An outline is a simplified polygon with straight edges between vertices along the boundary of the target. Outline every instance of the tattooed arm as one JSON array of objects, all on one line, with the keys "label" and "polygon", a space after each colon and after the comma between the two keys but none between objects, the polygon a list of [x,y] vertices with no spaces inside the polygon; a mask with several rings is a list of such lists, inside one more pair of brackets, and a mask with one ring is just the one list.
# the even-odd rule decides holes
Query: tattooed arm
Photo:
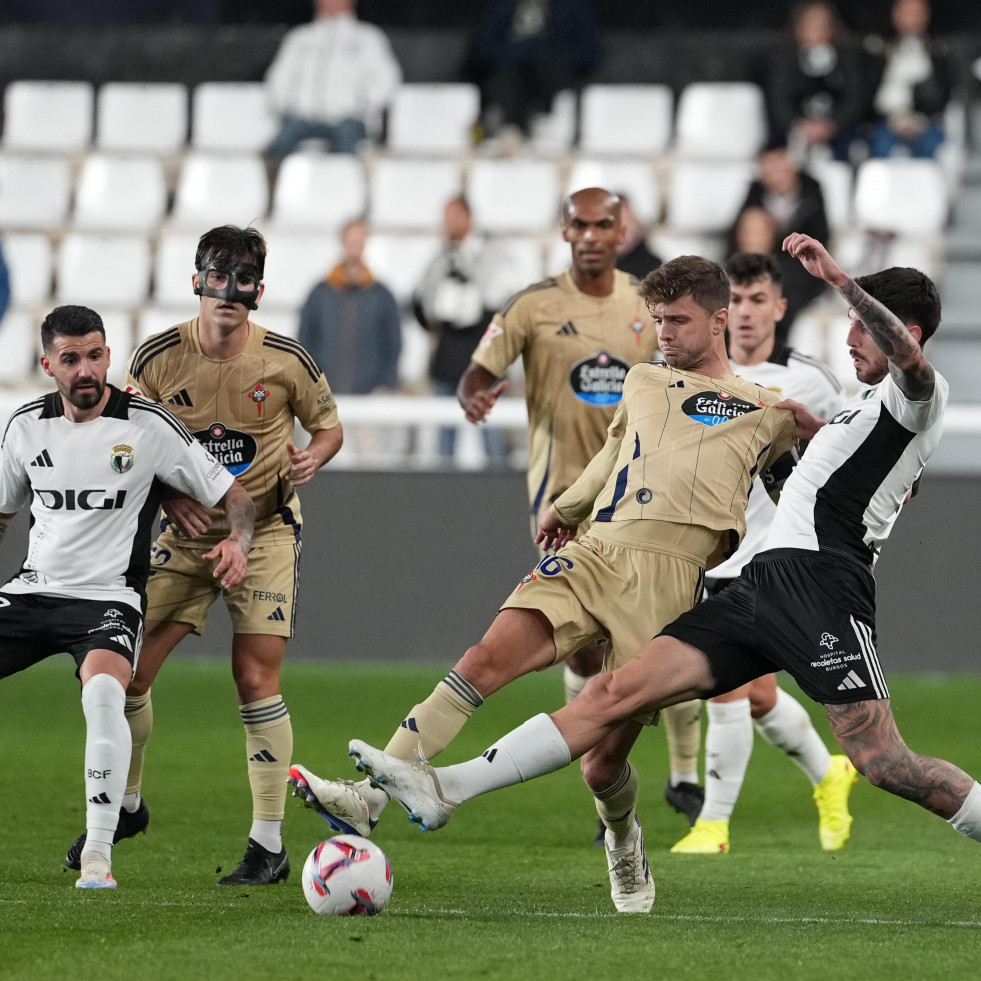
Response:
[{"label": "tattooed arm", "polygon": [[935,386],[935,373],[916,339],[899,319],[864,290],[840,268],[821,243],[811,237],[793,232],[784,240],[783,249],[798,259],[810,274],[827,282],[839,291],[888,360],[890,373],[902,393],[912,401],[929,401]]}]

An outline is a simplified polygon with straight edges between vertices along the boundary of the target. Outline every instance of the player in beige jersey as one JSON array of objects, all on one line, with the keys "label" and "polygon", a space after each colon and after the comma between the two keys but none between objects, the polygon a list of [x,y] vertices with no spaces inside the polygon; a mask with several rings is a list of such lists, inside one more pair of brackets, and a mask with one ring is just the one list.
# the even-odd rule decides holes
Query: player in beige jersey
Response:
[{"label": "player in beige jersey", "polygon": [[[607,668],[625,663],[655,632],[698,601],[708,560],[735,547],[744,529],[748,489],[754,476],[782,460],[793,446],[794,422],[790,413],[771,408],[780,397],[730,374],[724,341],[730,285],[721,266],[698,257],[679,257],[647,276],[641,292],[653,312],[666,362],[632,367],[604,447],[579,478],[542,517],[538,542],[559,551],[544,558],[508,599],[482,640],[468,651],[426,701],[414,707],[386,747],[386,753],[406,760],[443,751],[482,700],[519,676],[561,662],[582,645],[603,638],[610,639]],[[636,812],[638,779],[626,758],[646,719],[625,721],[583,759],[583,773],[607,830],[605,838],[614,903],[623,912],[649,911],[655,898]],[[308,803],[317,808],[324,783],[308,775]],[[592,525],[578,541],[573,541],[579,522],[592,515]]]},{"label": "player in beige jersey", "polygon": [[[237,589],[221,591],[203,557],[227,532],[227,517],[222,509],[205,509],[184,497],[165,498],[163,530],[152,549],[146,632],[138,669],[127,693],[126,714],[133,733],[133,754],[120,823],[124,838],[145,829],[126,817],[147,812],[140,795],[144,750],[153,723],[149,688],[168,654],[190,633],[201,634],[210,608],[221,594],[233,622],[232,668],[246,736],[246,751],[253,802],[253,821],[245,856],[235,871],[220,880],[221,885],[257,885],[284,880],[290,865],[280,837],[292,740],[290,718],[278,685],[287,639],[293,634],[302,521],[297,489],[339,450],[343,438],[335,402],[321,369],[301,345],[248,320],[262,295],[265,242],[257,230],[224,226],[207,231],[198,242],[192,286],[200,298],[199,317],[153,336],[136,350],[129,365],[128,387],[168,407],[242,484],[255,504],[255,527],[246,579]],[[304,451],[292,444],[296,420],[313,437]]]}]

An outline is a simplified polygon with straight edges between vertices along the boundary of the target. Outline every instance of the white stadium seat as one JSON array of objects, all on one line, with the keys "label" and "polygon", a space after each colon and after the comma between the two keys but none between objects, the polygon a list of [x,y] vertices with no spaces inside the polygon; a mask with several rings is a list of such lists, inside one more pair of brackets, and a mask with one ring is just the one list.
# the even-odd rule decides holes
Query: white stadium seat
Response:
[{"label": "white stadium seat", "polygon": [[459,156],[468,150],[471,140],[471,128],[478,118],[480,98],[477,86],[464,83],[436,83],[432,84],[404,84],[396,92],[388,112],[387,147],[390,152],[399,153]]},{"label": "white stadium seat", "polygon": [[662,196],[653,165],[645,161],[619,161],[596,159],[579,159],[571,168],[566,185],[567,193],[590,186],[601,187],[614,192],[624,192],[629,196],[632,207],[642,222],[648,224],[659,220],[662,203]]},{"label": "white stadium seat", "polygon": [[130,308],[142,304],[147,296],[150,277],[149,245],[145,236],[129,234],[113,235],[70,231],[61,242],[56,263],[57,274],[56,296],[59,303],[73,303],[91,306],[100,311],[104,307]]},{"label": "white stadium seat", "polygon": [[164,154],[174,153],[182,149],[188,138],[188,93],[185,85],[178,83],[150,83],[108,82],[100,87],[96,102],[96,147],[102,150]]},{"label": "white stadium seat", "polygon": [[437,235],[412,235],[372,234],[368,239],[365,250],[365,262],[377,279],[391,290],[397,301],[402,305],[409,304],[413,292],[419,283],[423,273],[442,245]]},{"label": "white stadium seat", "polygon": [[619,85],[597,84],[587,86],[582,90],[580,148],[582,152],[595,155],[627,155],[656,156],[664,153],[669,146],[672,129],[673,95],[669,86],[660,84],[638,85]]},{"label": "white stadium seat", "polygon": [[278,129],[278,119],[270,107],[265,86],[260,82],[206,82],[196,86],[192,94],[191,146],[197,150],[260,151],[272,140]]},{"label": "white stadium seat", "polygon": [[806,171],[819,182],[821,187],[826,215],[832,234],[850,229],[853,225],[853,173],[851,165],[844,161],[828,159],[811,161],[807,166]]},{"label": "white stadium seat", "polygon": [[763,93],[759,86],[748,82],[700,82],[687,85],[680,94],[677,108],[675,150],[682,157],[747,159],[754,158],[766,139],[766,117]]},{"label": "white stadium seat", "polygon": [[130,311],[117,309],[98,309],[99,314],[102,318],[106,336],[106,343],[110,350],[110,368],[107,376],[109,381],[119,387],[125,383],[126,368],[134,349],[133,319]]},{"label": "white stadium seat", "polygon": [[244,227],[263,218],[269,209],[269,190],[266,169],[259,155],[235,154],[191,153],[186,158],[178,180],[172,217],[175,223],[184,227],[196,227],[202,233],[214,225],[232,224]]},{"label": "white stadium seat", "polygon": [[536,160],[502,160],[485,159],[475,161],[469,171],[467,182],[467,195],[472,208],[476,225],[484,231],[493,234],[504,233],[541,234],[557,225],[561,200],[561,189],[556,165],[550,161]]},{"label": "white stadium seat", "polygon": [[447,202],[462,191],[462,167],[458,160],[423,160],[384,158],[376,161],[370,176],[369,219],[373,228],[388,231],[436,231],[442,227],[444,207]]},{"label": "white stadium seat", "polygon": [[722,233],[731,226],[744,199],[749,185],[755,174],[755,165],[748,161],[709,162],[677,160],[672,168],[667,209],[667,226],[675,232]]},{"label": "white stadium seat", "polygon": [[54,230],[64,223],[68,212],[71,188],[71,167],[66,157],[2,154],[0,158],[0,229]]},{"label": "white stadium seat", "polygon": [[874,159],[865,161],[859,168],[856,180],[855,195],[856,220],[860,228],[895,232],[900,235],[923,236],[935,235],[942,230],[947,220],[949,204],[947,186],[941,166],[932,160],[912,159]]},{"label": "white stadium seat", "polygon": [[357,156],[346,154],[325,154],[302,152],[289,155],[282,162],[277,176],[270,219],[278,227],[313,229],[337,229],[348,221],[364,214],[366,206],[366,181],[363,164]]},{"label": "white stadium seat", "polygon": [[9,385],[19,385],[37,372],[40,349],[39,322],[24,310],[10,309],[0,322],[0,345],[3,351],[3,356],[0,360],[0,384]]},{"label": "white stadium seat", "polygon": [[[340,257],[340,243],[336,234],[307,232],[283,232],[274,230],[266,235],[268,250],[264,274],[265,291],[259,307],[264,311],[268,309],[294,311],[303,304],[314,285],[323,279]],[[265,322],[256,314],[260,324]]]},{"label": "white stadium seat", "polygon": [[42,233],[7,233],[2,238],[4,255],[9,270],[12,304],[17,307],[26,307],[46,303],[52,294],[53,258],[51,242],[48,236]]},{"label": "white stadium seat", "polygon": [[155,304],[161,307],[174,307],[196,311],[199,299],[193,292],[192,277],[195,272],[194,260],[199,234],[173,229],[162,231],[157,241],[153,272],[154,289],[153,294]]},{"label": "white stadium seat", "polygon": [[167,201],[167,192],[163,166],[158,158],[146,156],[120,156],[92,153],[84,161],[77,184],[73,219],[75,228],[90,230],[133,230],[148,231],[156,226],[165,212]]},{"label": "white stadium seat", "polygon": [[198,309],[198,298],[192,294],[184,305],[168,306],[148,306],[141,309],[137,317],[135,343],[137,346],[150,337],[166,330],[175,325],[188,321],[197,315]]},{"label": "white stadium seat", "polygon": [[91,143],[93,124],[93,86],[87,82],[49,81],[14,81],[7,85],[4,96],[4,122],[3,145],[8,149],[70,153],[84,150]]},{"label": "white stadium seat", "polygon": [[549,112],[532,117],[530,144],[535,155],[556,157],[565,154],[573,144],[576,135],[577,113],[577,96],[574,90],[562,90],[555,95]]}]

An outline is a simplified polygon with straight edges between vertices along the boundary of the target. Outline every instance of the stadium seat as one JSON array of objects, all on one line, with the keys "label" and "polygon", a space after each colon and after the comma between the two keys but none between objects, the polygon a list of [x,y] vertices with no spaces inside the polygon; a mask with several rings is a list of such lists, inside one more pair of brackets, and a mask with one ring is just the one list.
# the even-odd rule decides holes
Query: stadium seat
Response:
[{"label": "stadium seat", "polygon": [[582,90],[580,151],[595,155],[615,155],[656,156],[664,153],[670,144],[672,125],[673,97],[670,87],[661,84],[639,85],[596,85],[588,85]]},{"label": "stadium seat", "polygon": [[853,173],[851,165],[846,162],[828,159],[811,161],[806,169],[820,184],[823,196],[826,216],[832,233],[848,230],[853,227]]},{"label": "stadium seat", "polygon": [[172,217],[179,226],[199,228],[201,234],[212,226],[229,224],[245,227],[265,216],[269,207],[269,190],[266,169],[259,155],[241,154],[190,153],[186,158],[178,180]]},{"label": "stadium seat", "polygon": [[629,195],[633,209],[643,223],[648,224],[659,220],[662,204],[662,197],[653,166],[647,161],[617,161],[597,159],[579,159],[571,168],[566,185],[566,193],[587,187],[602,187],[612,191],[620,191]]},{"label": "stadium seat", "polygon": [[[260,308],[264,313],[267,309],[295,311],[303,304],[314,285],[323,279],[339,258],[340,244],[337,235],[329,233],[271,231],[266,236],[268,251],[264,275],[265,291],[260,303]],[[264,323],[258,315],[259,322]]]},{"label": "stadium seat", "polygon": [[71,168],[66,157],[2,154],[0,158],[0,229],[53,230],[62,225],[67,218],[71,187]]},{"label": "stadium seat", "polygon": [[52,288],[53,262],[52,246],[48,235],[40,233],[8,233],[3,236],[3,250],[10,274],[11,300],[13,306],[22,308],[45,303],[50,299]]},{"label": "stadium seat", "polygon": [[144,152],[164,155],[180,151],[188,139],[188,93],[185,85],[178,83],[142,83],[108,82],[100,87],[96,101],[96,147],[102,150],[126,152]]},{"label": "stadium seat", "polygon": [[99,309],[106,335],[106,343],[110,350],[110,368],[107,376],[109,381],[119,387],[125,383],[126,368],[134,349],[134,340],[133,319],[130,311],[117,309]]},{"label": "stadium seat", "polygon": [[448,200],[462,191],[462,167],[458,160],[419,160],[384,158],[376,161],[370,176],[369,219],[373,228],[389,231],[435,231],[442,227],[444,207]]},{"label": "stadium seat", "polygon": [[935,235],[941,232],[947,220],[949,203],[947,187],[942,169],[935,161],[918,159],[872,159],[862,163],[857,173],[855,189],[855,208],[857,223],[860,228],[894,232],[899,235],[924,236]]},{"label": "stadium seat", "polygon": [[147,156],[120,156],[92,153],[85,158],[77,183],[73,218],[75,228],[89,230],[149,231],[157,225],[166,210],[167,194],[163,165],[158,158]]},{"label": "stadium seat", "polygon": [[567,153],[575,140],[577,120],[577,94],[572,90],[562,90],[555,94],[550,112],[532,117],[530,145],[535,156],[557,157]]},{"label": "stadium seat", "polygon": [[459,156],[469,149],[471,141],[471,128],[478,118],[480,98],[477,86],[463,83],[405,84],[398,89],[388,112],[387,147],[391,153]]},{"label": "stadium seat", "polygon": [[502,236],[493,239],[490,245],[509,265],[507,276],[511,281],[507,286],[507,294],[495,299],[494,306],[501,306],[508,297],[529,285],[540,281],[545,278],[545,257],[541,239],[537,237]]},{"label": "stadium seat", "polygon": [[484,159],[475,161],[469,171],[467,182],[467,195],[473,210],[476,226],[491,234],[504,233],[540,234],[554,227],[557,223],[561,199],[561,189],[556,165],[550,161],[528,160]]},{"label": "stadium seat", "polygon": [[295,339],[298,333],[299,321],[299,315],[298,310],[290,308],[274,309],[267,308],[264,301],[259,310],[253,312],[250,317],[254,322],[270,331]]},{"label": "stadium seat", "polygon": [[173,307],[190,310],[193,317],[198,305],[198,298],[193,294],[192,277],[195,271],[194,258],[199,234],[175,229],[166,229],[159,235],[155,252],[153,275],[154,286],[153,297],[155,304],[160,307]]},{"label": "stadium seat", "polygon": [[261,82],[206,82],[196,86],[192,94],[191,147],[196,150],[239,151],[260,151],[271,141],[278,129],[278,121],[269,104],[265,87]]},{"label": "stadium seat", "polygon": [[766,114],[762,89],[751,82],[694,82],[685,86],[678,98],[678,110],[675,120],[675,151],[679,156],[718,159],[748,160],[756,155],[766,138]]},{"label": "stadium seat", "polygon": [[419,283],[426,268],[440,248],[440,238],[435,235],[400,235],[379,233],[370,236],[365,249],[365,262],[377,279],[391,290],[399,304],[406,307],[411,301],[412,293]]},{"label": "stadium seat", "polygon": [[54,151],[62,153],[71,153],[85,150],[91,142],[93,125],[93,87],[89,82],[73,81],[22,81],[8,83],[4,96],[4,124],[3,143],[5,148],[29,151]]},{"label": "stadium seat", "polygon": [[0,385],[17,385],[23,383],[38,371],[38,361],[40,354],[39,324],[26,310],[10,309],[0,321],[0,345],[3,351],[3,356],[0,360]]},{"label": "stadium seat", "polygon": [[274,191],[271,220],[278,228],[337,229],[349,220],[364,214],[366,205],[366,181],[363,164],[358,157],[346,154],[322,154],[303,152],[288,155],[280,166]]},{"label": "stadium seat", "polygon": [[175,325],[188,321],[197,315],[198,306],[197,299],[192,293],[183,305],[167,306],[147,306],[140,310],[137,318],[135,336],[135,342],[137,346],[150,337],[166,330]]},{"label": "stadium seat", "polygon": [[652,251],[665,262],[682,255],[699,255],[717,262],[724,262],[726,258],[724,236],[719,233],[699,233],[691,231],[678,231],[665,227],[659,227],[649,237],[649,245]]},{"label": "stadium seat", "polygon": [[150,278],[150,257],[148,241],[144,235],[127,234],[113,235],[70,231],[61,242],[56,261],[56,297],[59,303],[74,303],[92,306],[101,312],[102,308],[125,308],[134,307],[144,302],[147,296]]},{"label": "stadium seat", "polygon": [[706,162],[679,159],[673,164],[667,202],[667,225],[672,231],[702,234],[722,233],[731,226],[744,199],[749,185],[755,174],[755,165],[748,161]]},{"label": "stadium seat", "polygon": [[679,156],[691,158],[726,158],[742,160],[753,158],[764,143],[766,136],[766,117],[763,93],[757,85],[747,82],[698,82],[687,85],[680,94],[676,117],[675,151]]}]

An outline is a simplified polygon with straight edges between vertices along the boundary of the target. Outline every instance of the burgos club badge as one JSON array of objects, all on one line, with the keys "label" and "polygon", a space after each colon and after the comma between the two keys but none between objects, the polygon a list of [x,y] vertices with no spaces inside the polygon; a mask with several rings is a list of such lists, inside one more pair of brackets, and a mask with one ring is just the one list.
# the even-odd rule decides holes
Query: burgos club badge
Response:
[{"label": "burgos club badge", "polygon": [[124,444],[119,444],[112,448],[110,459],[110,466],[116,473],[123,474],[131,470],[134,464],[134,452],[131,446]]}]

